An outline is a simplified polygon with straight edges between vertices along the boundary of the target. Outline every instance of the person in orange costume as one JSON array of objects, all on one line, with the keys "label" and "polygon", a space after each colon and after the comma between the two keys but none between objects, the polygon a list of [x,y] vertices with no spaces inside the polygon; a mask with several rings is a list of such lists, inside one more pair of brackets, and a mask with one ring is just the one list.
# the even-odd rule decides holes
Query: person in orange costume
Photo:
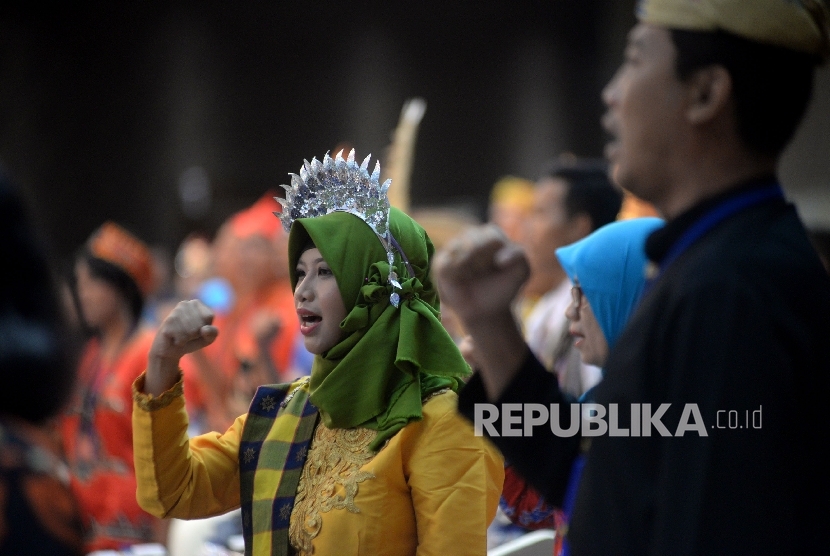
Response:
[{"label": "person in orange costume", "polygon": [[274,214],[282,209],[275,199],[276,192],[268,191],[250,207],[234,214],[220,228],[214,242],[214,273],[228,281],[233,290],[234,302],[229,311],[217,314],[215,323],[224,333],[209,347],[194,354],[202,373],[206,400],[212,400],[208,409],[208,429],[224,431],[237,415],[245,412],[257,385],[295,379],[299,373],[292,365],[298,327],[292,291],[287,272],[287,237]]},{"label": "person in orange costume", "polygon": [[90,336],[85,341],[79,361],[77,385],[67,409],[59,421],[64,452],[70,469],[72,489],[79,502],[88,531],[84,550],[118,549],[135,544],[157,541],[164,539],[164,524],[139,508],[135,497],[136,485],[133,457],[131,414],[132,408],[131,383],[146,367],[148,353],[155,331],[140,325],[145,296],[152,284],[150,250],[143,242],[115,222],[107,222],[94,232],[75,257],[74,272],[70,279],[81,323]]}]

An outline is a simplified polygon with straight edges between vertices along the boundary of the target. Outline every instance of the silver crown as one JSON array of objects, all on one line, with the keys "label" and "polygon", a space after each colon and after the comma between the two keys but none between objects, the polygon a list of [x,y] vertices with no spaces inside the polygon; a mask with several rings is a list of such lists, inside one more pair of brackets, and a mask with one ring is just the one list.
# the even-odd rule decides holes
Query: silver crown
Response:
[{"label": "silver crown", "polygon": [[[387,194],[392,179],[387,179],[383,184],[379,183],[380,163],[376,162],[373,172],[369,175],[368,168],[371,154],[358,166],[355,161],[355,153],[353,148],[344,161],[341,150],[333,160],[327,152],[322,162],[313,157],[311,162],[305,159],[299,175],[291,173],[291,185],[281,185],[286,191],[285,199],[274,197],[282,206],[282,211],[274,214],[279,217],[285,230],[289,232],[294,221],[299,218],[312,218],[335,212],[348,212],[360,218],[376,233],[386,251],[390,269],[389,282],[396,291],[402,289],[394,268],[394,250],[398,250],[411,275],[408,260],[389,230],[389,217],[390,205]],[[389,299],[395,307],[399,306],[401,296],[394,290]]]},{"label": "silver crown", "polygon": [[334,212],[346,212],[356,215],[369,225],[386,245],[390,205],[387,194],[392,179],[387,179],[383,184],[379,183],[381,163],[377,162],[371,176],[367,170],[371,155],[367,156],[359,167],[356,163],[354,149],[351,149],[347,159],[343,159],[341,151],[332,159],[327,152],[322,163],[315,158],[310,162],[305,159],[299,175],[291,173],[291,185],[281,185],[286,191],[285,199],[275,198],[282,206],[282,212],[277,214],[285,230],[289,232],[294,219],[320,216]]}]

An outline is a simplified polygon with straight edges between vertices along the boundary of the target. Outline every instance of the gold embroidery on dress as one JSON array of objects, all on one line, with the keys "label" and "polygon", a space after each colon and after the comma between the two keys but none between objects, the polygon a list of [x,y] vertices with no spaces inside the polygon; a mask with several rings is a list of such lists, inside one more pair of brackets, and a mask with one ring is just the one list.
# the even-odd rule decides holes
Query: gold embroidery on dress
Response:
[{"label": "gold embroidery on dress", "polygon": [[[319,534],[322,524],[322,514],[334,509],[344,509],[353,513],[361,512],[355,503],[359,483],[376,477],[373,473],[359,470],[362,466],[369,462],[376,454],[367,448],[378,432],[367,428],[343,429],[330,429],[321,423],[316,428],[308,455],[300,477],[289,527],[290,544],[297,549],[300,556],[313,554],[312,540]],[[337,494],[338,486],[342,486],[344,493]]]}]

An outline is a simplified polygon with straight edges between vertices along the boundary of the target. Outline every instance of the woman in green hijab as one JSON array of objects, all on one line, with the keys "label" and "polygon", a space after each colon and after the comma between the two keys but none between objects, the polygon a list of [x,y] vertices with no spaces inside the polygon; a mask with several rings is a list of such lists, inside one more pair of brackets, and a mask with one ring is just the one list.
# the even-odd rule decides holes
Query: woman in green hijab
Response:
[{"label": "woman in green hijab", "polygon": [[388,206],[384,188],[377,183],[378,167],[371,176],[350,157],[308,162],[288,189],[281,220],[290,229],[289,254],[292,288],[306,348],[316,355],[311,376],[294,383],[259,387],[248,412],[223,433],[210,433],[188,440],[178,358],[211,342],[217,335],[210,310],[196,300],[181,302],[161,325],[149,357],[148,371],[135,382],[134,438],[139,504],[153,515],[190,519],[216,515],[241,507],[246,554],[385,555],[485,555],[487,527],[495,514],[503,479],[503,461],[497,451],[456,413],[456,394],[470,370],[440,320],[439,301],[429,273],[433,247],[424,230],[406,214]]}]

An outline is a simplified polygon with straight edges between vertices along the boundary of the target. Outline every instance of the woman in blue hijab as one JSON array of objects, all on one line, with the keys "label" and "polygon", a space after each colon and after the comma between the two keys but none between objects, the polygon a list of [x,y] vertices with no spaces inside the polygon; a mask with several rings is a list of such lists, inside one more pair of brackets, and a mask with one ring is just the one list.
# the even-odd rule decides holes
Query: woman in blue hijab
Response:
[{"label": "woman in blue hijab", "polygon": [[[645,240],[649,234],[663,225],[664,221],[658,218],[646,217],[618,221],[605,225],[581,240],[556,250],[557,258],[573,284],[572,301],[566,312],[570,325],[570,330],[575,339],[575,347],[579,349],[584,363],[603,367],[609,353],[633,312],[645,284],[645,266],[647,262],[644,249]],[[590,401],[592,391],[587,391],[579,401]]]},{"label": "woman in blue hijab", "polygon": [[[645,286],[645,268],[647,261],[644,248],[646,238],[665,222],[653,216],[616,221],[601,227],[581,240],[556,250],[557,257],[572,283],[572,301],[566,311],[570,331],[584,363],[602,367],[634,310]],[[527,529],[555,528],[557,532],[553,556],[567,556],[569,551],[564,537],[584,459],[580,455],[573,465],[563,508],[549,506],[508,464],[500,508],[515,523]],[[580,402],[592,402],[592,389],[582,395]]]}]

